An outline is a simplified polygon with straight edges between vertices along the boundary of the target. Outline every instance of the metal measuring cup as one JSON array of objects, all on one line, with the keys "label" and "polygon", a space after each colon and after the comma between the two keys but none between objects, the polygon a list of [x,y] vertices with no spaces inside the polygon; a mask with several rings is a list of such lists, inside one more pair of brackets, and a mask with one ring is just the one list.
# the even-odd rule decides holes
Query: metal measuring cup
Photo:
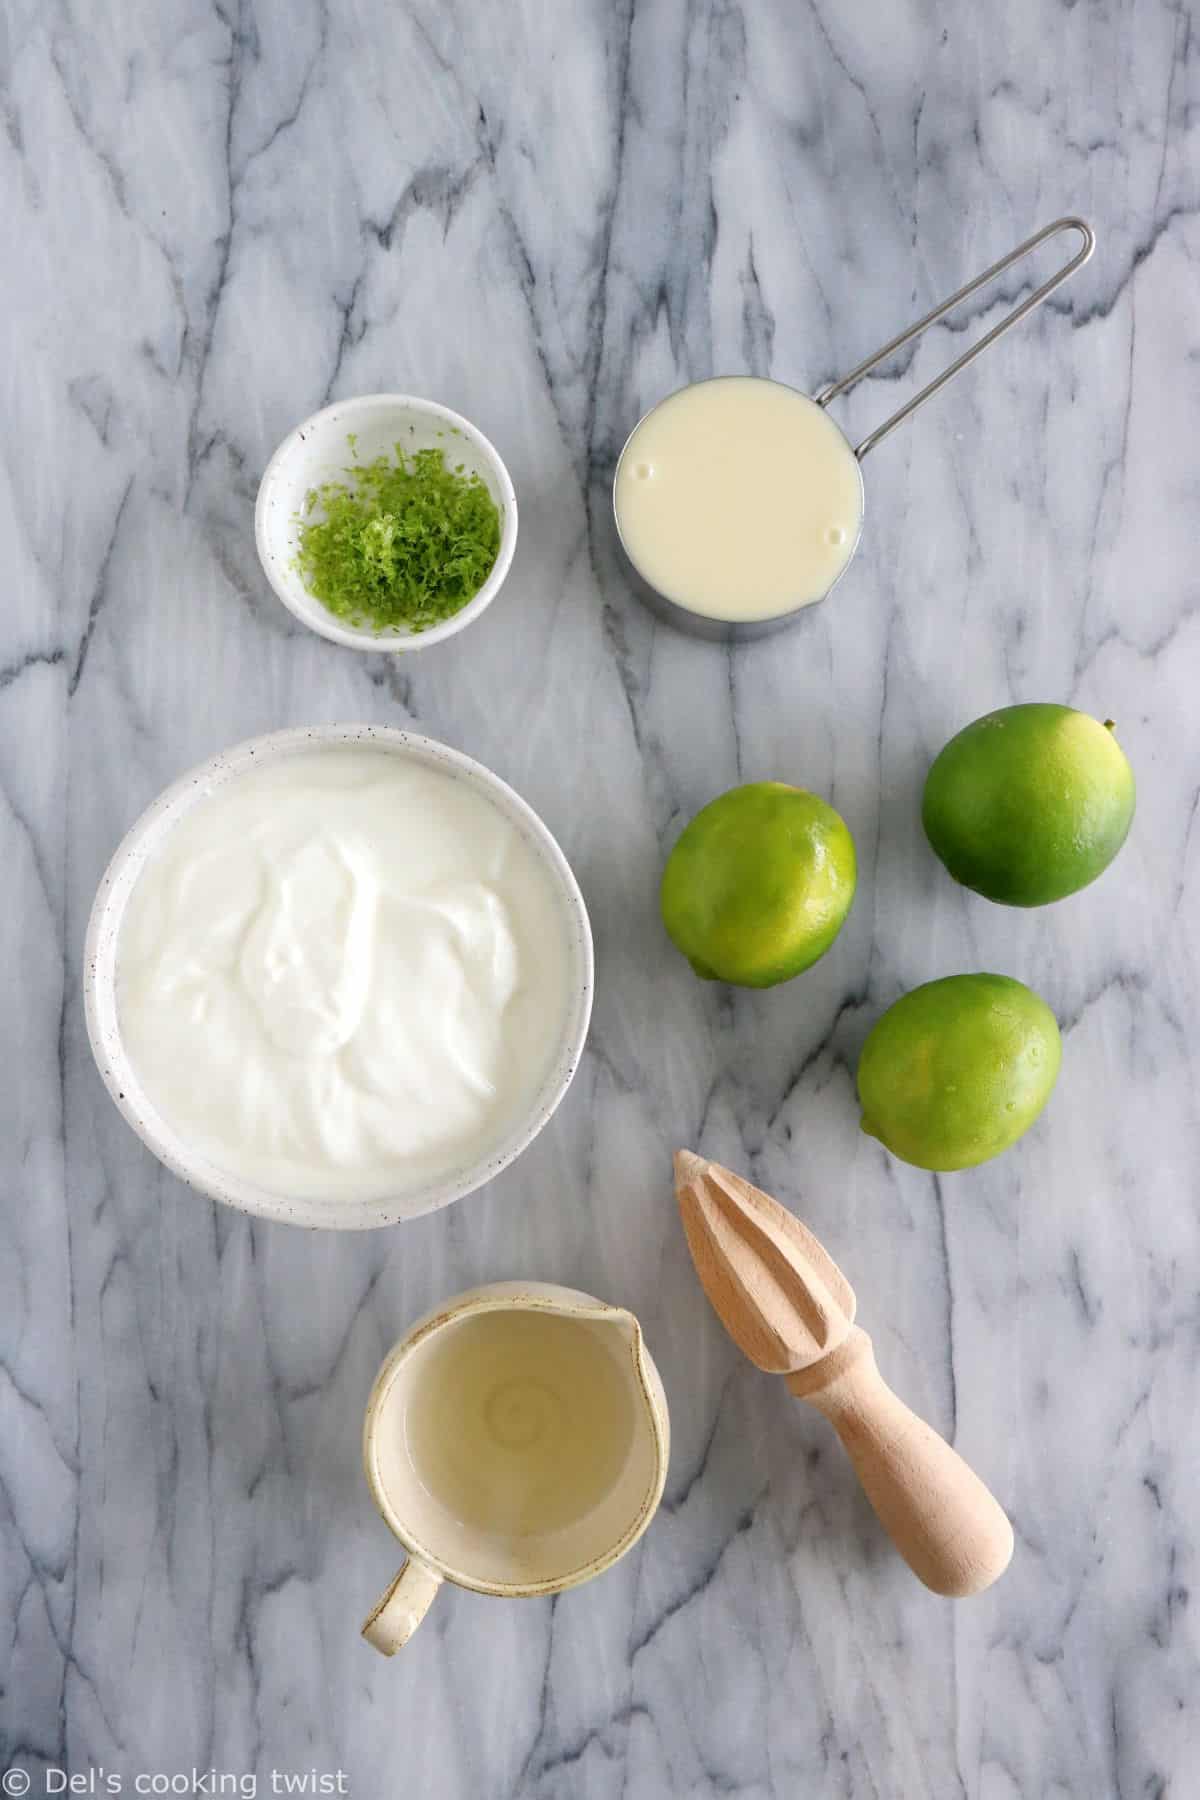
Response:
[{"label": "metal measuring cup", "polygon": [[[913,341],[958,305],[1051,238],[1065,232],[1077,233],[1083,242],[1074,256],[980,339],[854,447],[846,442],[858,464],[890,433],[1010,329],[1019,323],[1089,260],[1096,245],[1092,228],[1080,218],[1064,217],[1044,227],[852,369],[811,398],[822,410],[893,354]],[[639,568],[623,538],[617,496],[621,465],[641,425],[658,407],[650,408],[629,434],[614,472],[613,509],[616,531],[633,588],[657,616],[691,634],[722,641],[743,641],[768,635],[793,623],[812,601],[807,601],[765,619],[720,619],[696,611],[655,587]],[[861,511],[859,532],[842,568],[822,597],[826,599],[852,560],[861,536]]]}]

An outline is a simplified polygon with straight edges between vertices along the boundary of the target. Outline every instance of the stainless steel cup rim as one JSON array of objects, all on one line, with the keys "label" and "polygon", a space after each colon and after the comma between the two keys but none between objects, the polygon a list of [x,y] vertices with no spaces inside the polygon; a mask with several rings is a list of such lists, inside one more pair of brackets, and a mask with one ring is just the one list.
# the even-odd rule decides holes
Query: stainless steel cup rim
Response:
[{"label": "stainless steel cup rim", "polygon": [[732,380],[756,380],[795,395],[817,406],[820,402],[800,389],[770,377],[747,377],[725,374],[682,385],[646,409],[630,432],[615,465],[611,491],[614,526],[631,585],[651,611],[686,632],[715,641],[745,641],[772,634],[795,622],[808,608],[828,598],[849,567],[861,542],[866,500],[860,457],[841,426],[828,413],[829,422],[842,438],[854,459],[859,478],[858,526],[841,569],[822,595],[765,617],[726,619],[694,610],[651,583],[637,563],[623,535],[616,493],[621,469],[632,442],[644,422],[676,396],[695,387],[711,386]]},{"label": "stainless steel cup rim", "polygon": [[855,446],[837,421],[830,419],[851,450],[860,469],[865,456],[893,430],[1008,331],[1024,319],[1090,259],[1096,245],[1092,227],[1079,217],[1066,216],[1046,225],[845,374],[813,395],[769,377],[714,376],[676,389],[646,409],[628,434],[616,464],[612,484],[612,508],[616,536],[636,593],[659,617],[691,634],[724,641],[742,641],[769,635],[794,623],[809,607],[828,597],[850,566],[861,541],[866,502],[865,483],[862,491],[858,531],[841,570],[817,601],[807,601],[763,619],[723,618],[697,612],[653,585],[639,568],[623,537],[616,490],[621,468],[632,441],[647,418],[686,388],[732,379],[760,380],[803,396],[823,410],[898,350],[908,345],[957,306],[1055,236],[1065,232],[1077,233],[1083,241],[1074,256],[1010,311],[993,327]]}]

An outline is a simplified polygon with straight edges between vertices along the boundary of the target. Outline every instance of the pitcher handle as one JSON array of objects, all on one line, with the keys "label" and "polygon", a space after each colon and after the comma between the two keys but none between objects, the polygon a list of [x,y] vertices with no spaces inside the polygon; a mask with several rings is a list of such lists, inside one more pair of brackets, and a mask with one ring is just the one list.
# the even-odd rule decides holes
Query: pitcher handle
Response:
[{"label": "pitcher handle", "polygon": [[893,353],[915,339],[965,299],[983,287],[1047,240],[1065,231],[1077,232],[1082,238],[1082,247],[1070,260],[985,335],[872,432],[854,450],[859,462],[893,429],[903,421],[1005,333],[1023,319],[1089,260],[1096,245],[1093,230],[1083,219],[1067,216],[1047,225],[854,368],[815,396],[816,403],[825,407]]},{"label": "pitcher handle", "polygon": [[362,1626],[362,1634],[372,1646],[386,1656],[390,1656],[405,1645],[422,1621],[443,1581],[441,1574],[414,1557],[409,1557]]}]

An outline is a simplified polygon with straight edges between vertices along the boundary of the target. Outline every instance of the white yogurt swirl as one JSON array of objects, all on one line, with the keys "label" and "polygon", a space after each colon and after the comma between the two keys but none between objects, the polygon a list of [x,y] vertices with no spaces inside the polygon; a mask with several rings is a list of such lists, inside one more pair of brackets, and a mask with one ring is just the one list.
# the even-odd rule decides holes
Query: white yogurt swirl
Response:
[{"label": "white yogurt swirl", "polygon": [[304,1196],[372,1195],[460,1168],[486,1151],[546,1077],[565,1003],[569,961],[561,915],[542,865],[510,820],[476,790],[437,769],[371,749],[336,747],[296,755],[219,786],[172,829],[135,884],[121,929],[117,964],[119,1022],[126,1048],[148,1099],[173,1129],[224,1170],[277,1192]]}]

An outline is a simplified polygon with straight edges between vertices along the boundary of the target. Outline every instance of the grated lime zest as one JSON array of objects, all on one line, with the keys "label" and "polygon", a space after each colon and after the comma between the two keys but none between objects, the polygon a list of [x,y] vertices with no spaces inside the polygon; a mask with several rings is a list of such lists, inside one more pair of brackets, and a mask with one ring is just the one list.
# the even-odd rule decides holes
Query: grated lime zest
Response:
[{"label": "grated lime zest", "polygon": [[[500,513],[482,478],[460,464],[450,469],[439,447],[408,452],[397,442],[392,457],[384,455],[345,470],[345,481],[330,481],[308,492],[301,525],[296,566],[310,593],[336,618],[380,633],[400,627],[419,632],[456,614],[479,592],[495,564],[501,536]],[[349,439],[351,455],[357,457],[356,442]]]}]

